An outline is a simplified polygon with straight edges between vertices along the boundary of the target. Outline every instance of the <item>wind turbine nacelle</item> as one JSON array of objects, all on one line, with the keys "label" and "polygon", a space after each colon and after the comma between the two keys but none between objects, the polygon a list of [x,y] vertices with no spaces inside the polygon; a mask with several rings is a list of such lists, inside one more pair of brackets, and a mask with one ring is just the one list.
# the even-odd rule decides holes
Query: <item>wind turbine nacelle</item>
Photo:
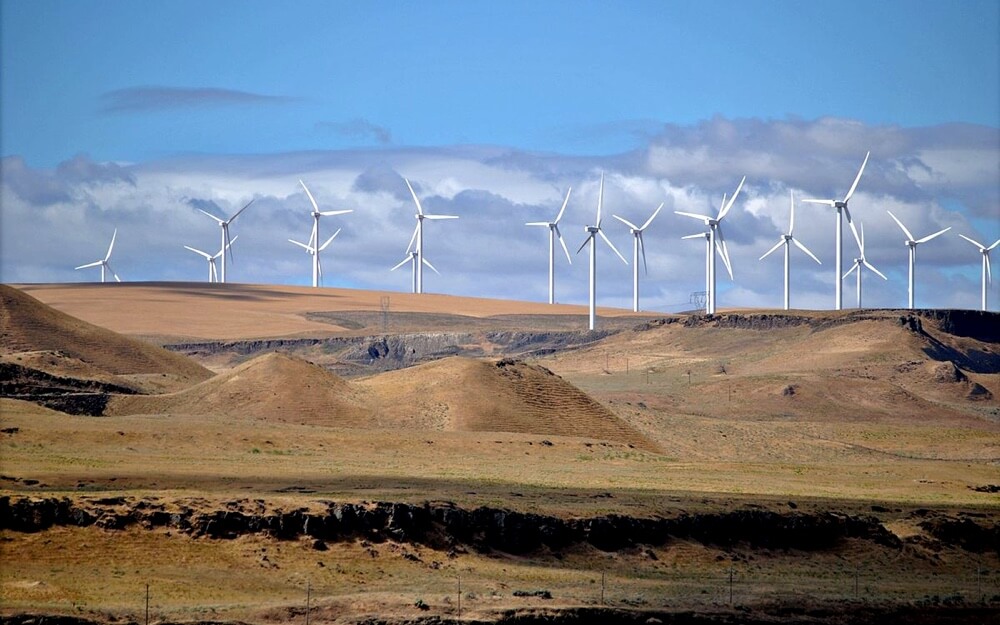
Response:
[{"label": "wind turbine nacelle", "polygon": [[837,209],[843,209],[848,207],[847,203],[842,201],[835,201],[833,206]]},{"label": "wind turbine nacelle", "polygon": [[600,227],[590,226],[585,226],[585,231],[592,234],[596,233],[600,231]]}]

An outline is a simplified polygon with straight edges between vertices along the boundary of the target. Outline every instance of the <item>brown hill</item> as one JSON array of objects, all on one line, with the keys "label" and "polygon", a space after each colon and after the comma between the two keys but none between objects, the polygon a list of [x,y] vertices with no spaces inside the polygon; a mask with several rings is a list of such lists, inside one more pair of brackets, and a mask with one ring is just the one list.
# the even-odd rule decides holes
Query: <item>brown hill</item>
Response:
[{"label": "brown hill", "polygon": [[491,362],[458,357],[450,357],[414,367],[386,373],[356,382],[358,386],[369,389],[377,397],[376,424],[385,427],[455,431],[489,431],[577,437],[622,442],[649,449],[656,447],[650,441],[584,392],[543,367],[510,360]]},{"label": "brown hill", "polygon": [[228,372],[176,393],[151,396],[117,396],[110,402],[104,414],[111,415],[136,414],[203,415],[239,416],[285,422],[341,427],[365,427],[370,425],[371,410],[367,408],[364,393],[355,390],[344,380],[320,367],[304,360],[279,353],[269,353],[253,359]]},{"label": "brown hill", "polygon": [[[0,284],[0,355],[10,355],[28,352],[47,352],[43,358],[46,372],[71,377],[86,369],[85,377],[100,376],[99,372],[122,377],[131,383],[146,386],[144,378],[159,378],[151,385],[157,388],[181,388],[211,377],[211,372],[188,358],[140,341],[128,338],[60,312],[17,289]],[[65,358],[65,368],[58,362],[60,358]],[[38,361],[38,356],[32,356],[31,360]]]}]

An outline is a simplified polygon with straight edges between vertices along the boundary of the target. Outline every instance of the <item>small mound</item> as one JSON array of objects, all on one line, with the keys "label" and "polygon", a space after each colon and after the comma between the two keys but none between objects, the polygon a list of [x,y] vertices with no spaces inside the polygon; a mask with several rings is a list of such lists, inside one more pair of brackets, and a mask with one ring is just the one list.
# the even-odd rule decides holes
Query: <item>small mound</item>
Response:
[{"label": "small mound", "polygon": [[363,406],[363,397],[341,378],[318,366],[301,359],[278,353],[268,353],[244,363],[230,372],[221,374],[185,390],[167,395],[114,397],[104,414],[157,414],[238,416],[284,422],[347,427],[363,427],[369,424],[370,411]]},{"label": "small mound", "polygon": [[147,374],[162,374],[178,380],[178,388],[211,378],[211,372],[188,358],[168,351],[160,347],[129,338],[70,316],[42,303],[18,289],[0,284],[0,354],[17,354],[25,352],[59,352],[65,363],[76,361],[75,367],[87,366],[87,378],[92,378],[96,369],[112,375]]},{"label": "small mound", "polygon": [[358,383],[374,392],[379,398],[378,423],[385,427],[458,431],[505,432],[586,438],[620,442],[655,450],[655,445],[590,396],[545,368],[513,360],[490,362],[458,357],[450,357],[410,368],[381,374]]}]

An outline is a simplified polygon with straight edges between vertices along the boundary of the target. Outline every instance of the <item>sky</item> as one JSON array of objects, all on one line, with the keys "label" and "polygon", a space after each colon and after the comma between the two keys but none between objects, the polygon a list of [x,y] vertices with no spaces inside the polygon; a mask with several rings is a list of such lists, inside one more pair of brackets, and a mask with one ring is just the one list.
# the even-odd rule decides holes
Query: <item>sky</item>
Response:
[{"label": "sky", "polygon": [[[604,231],[631,263],[631,234],[611,213],[641,224],[661,202],[664,208],[645,233],[648,273],[640,272],[642,309],[669,312],[690,308],[691,293],[705,289],[703,242],[679,239],[704,227],[674,210],[709,214],[748,177],[723,227],[733,261],[733,279],[720,273],[718,307],[781,307],[782,263],[779,252],[758,261],[789,226],[789,192],[797,200],[795,236],[823,262],[792,252],[792,307],[824,309],[834,306],[834,213],[801,199],[843,197],[868,151],[871,157],[850,207],[856,222],[865,226],[866,259],[889,278],[864,273],[864,306],[901,307],[907,303],[907,250],[889,209],[919,238],[950,226],[950,232],[917,247],[916,304],[923,307],[979,308],[981,254],[958,233],[990,246],[1000,233],[1000,3],[989,1],[644,2],[171,2],[0,0],[0,280],[7,283],[98,281],[99,271],[73,268],[103,257],[117,228],[111,266],[126,281],[206,279],[205,261],[182,246],[218,251],[220,229],[197,209],[224,217],[255,201],[235,222],[230,282],[309,284],[309,255],[286,240],[310,237],[310,205],[298,182],[304,179],[323,210],[354,209],[352,214],[322,219],[321,238],[342,230],[324,254],[324,285],[409,291],[409,272],[388,270],[405,256],[415,211],[403,178],[411,180],[427,211],[459,215],[460,219],[428,224],[424,252],[442,274],[425,273],[425,290],[438,293],[544,301],[547,297],[547,233],[524,222],[551,220],[572,188],[561,230],[573,253],[594,221],[601,173],[605,172]],[[598,252],[598,304],[630,307],[632,269],[603,247]],[[556,260],[556,300],[587,303],[586,251]],[[859,253],[845,227],[844,272]],[[1000,279],[989,287],[990,309],[1000,310]],[[844,283],[845,306],[855,305],[854,276]]]}]

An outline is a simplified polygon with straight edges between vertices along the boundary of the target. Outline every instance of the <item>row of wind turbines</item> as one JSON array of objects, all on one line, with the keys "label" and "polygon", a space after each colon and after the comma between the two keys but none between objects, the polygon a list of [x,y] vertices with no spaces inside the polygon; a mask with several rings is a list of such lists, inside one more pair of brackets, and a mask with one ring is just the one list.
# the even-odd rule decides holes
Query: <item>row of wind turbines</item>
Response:
[{"label": "row of wind turbines", "polygon": [[[867,269],[887,281],[886,277],[865,258],[864,227],[856,228],[850,213],[849,203],[858,186],[870,156],[869,151],[844,199],[805,199],[804,202],[829,206],[836,211],[835,234],[836,266],[835,309],[843,308],[843,280],[856,271],[857,307],[862,305],[862,270]],[[705,239],[706,312],[713,315],[717,310],[716,255],[721,259],[729,275],[733,279],[732,265],[721,222],[731,211],[745,183],[744,175],[732,196],[724,195],[718,212],[715,216],[679,211],[675,214],[702,221],[707,229],[703,232],[680,237],[681,239]],[[424,255],[424,221],[459,219],[454,215],[427,214],[408,179],[404,179],[416,207],[416,224],[402,261],[390,269],[394,271],[410,263],[413,293],[423,293],[423,267],[439,272]],[[596,317],[597,237],[601,238],[623,263],[629,263],[602,230],[604,176],[602,172],[599,190],[595,224],[585,226],[587,237],[576,251],[578,255],[589,243],[589,328],[594,329]],[[323,273],[320,255],[340,233],[339,228],[320,245],[320,217],[350,214],[353,209],[321,211],[313,195],[303,181],[299,181],[311,204],[312,229],[307,243],[289,239],[291,243],[305,250],[311,256],[313,288],[320,285]],[[214,254],[185,245],[186,249],[201,256],[208,262],[208,282],[226,282],[227,255],[233,260],[232,246],[239,237],[230,237],[229,226],[254,202],[252,200],[225,220],[199,208],[200,212],[217,222],[221,231],[220,249]],[[780,236],[778,242],[760,257],[760,261],[784,247],[784,309],[790,309],[790,254],[792,243],[818,264],[823,264],[794,234],[795,202],[790,190],[790,212],[788,232]],[[571,265],[572,259],[559,227],[572,191],[570,187],[555,220],[528,222],[527,226],[548,228],[549,260],[548,284],[550,304],[555,302],[555,244],[557,239]],[[633,311],[639,311],[639,256],[648,274],[643,234],[664,207],[662,202],[640,227],[618,215],[612,216],[628,227],[633,237]],[[916,247],[947,232],[948,228],[917,239],[894,214],[887,211],[905,234],[909,257],[908,286],[908,307],[913,309]],[[987,286],[991,281],[990,252],[1000,244],[1000,239],[988,247],[964,235],[959,235],[980,249],[982,259],[982,309],[987,310]],[[843,221],[845,217],[858,246],[859,253],[850,269],[843,274]],[[111,269],[110,260],[117,234],[116,228],[105,258],[75,268],[101,267],[101,282],[106,281],[106,270],[120,283],[120,277]],[[217,270],[216,261],[221,259],[221,272]]]}]

